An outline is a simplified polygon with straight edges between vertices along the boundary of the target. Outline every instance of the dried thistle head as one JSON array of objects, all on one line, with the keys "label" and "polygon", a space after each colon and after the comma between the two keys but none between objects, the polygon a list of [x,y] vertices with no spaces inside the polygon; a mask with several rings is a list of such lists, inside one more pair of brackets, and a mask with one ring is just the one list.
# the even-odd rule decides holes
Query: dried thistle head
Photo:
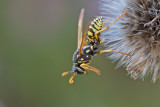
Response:
[{"label": "dried thistle head", "polygon": [[111,0],[113,1],[106,0],[102,0],[100,3],[100,9],[102,13],[102,16],[106,18],[115,18],[122,13],[126,9],[128,10],[127,14],[119,21],[112,25],[108,31],[104,32],[102,38],[104,38],[106,41],[105,45],[107,46],[107,49],[113,49],[124,52],[133,54],[132,55],[132,57],[128,58],[119,54],[115,53],[110,56],[111,59],[116,60],[114,61],[120,60],[119,65],[123,65],[127,67],[127,70],[130,75],[135,78],[135,79],[139,77],[143,78],[149,74],[153,74],[153,81],[155,82],[157,78],[160,78],[160,0]]}]

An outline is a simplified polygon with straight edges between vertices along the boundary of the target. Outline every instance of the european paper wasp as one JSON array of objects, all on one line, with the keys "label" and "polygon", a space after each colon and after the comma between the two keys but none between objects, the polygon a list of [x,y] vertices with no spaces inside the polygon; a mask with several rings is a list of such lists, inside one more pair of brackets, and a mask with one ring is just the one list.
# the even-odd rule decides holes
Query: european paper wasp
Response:
[{"label": "european paper wasp", "polygon": [[[103,50],[99,51],[98,48],[99,43],[100,45],[100,40],[98,36],[99,36],[100,33],[106,30],[121,17],[128,11],[125,12],[112,23],[108,26],[106,28],[102,29],[102,27],[104,23],[102,21],[102,17],[97,18],[92,21],[91,24],[89,22],[85,28],[83,35],[82,34],[82,26],[84,14],[84,9],[82,9],[80,13],[78,25],[78,45],[77,49],[74,54],[73,57],[73,64],[72,71],[68,72],[66,72],[62,73],[62,76],[65,76],[71,73],[73,73],[69,80],[69,84],[73,84],[73,78],[74,78],[76,74],[85,74],[89,73],[85,70],[89,70],[94,72],[100,75],[100,71],[97,69],[89,65],[89,64],[91,61],[92,57],[98,54],[100,54],[106,52],[117,52],[126,55],[130,56],[130,54],[129,54],[114,50]],[[87,32],[88,32],[87,36],[87,40],[85,41]],[[94,27],[96,28],[93,28]]]}]

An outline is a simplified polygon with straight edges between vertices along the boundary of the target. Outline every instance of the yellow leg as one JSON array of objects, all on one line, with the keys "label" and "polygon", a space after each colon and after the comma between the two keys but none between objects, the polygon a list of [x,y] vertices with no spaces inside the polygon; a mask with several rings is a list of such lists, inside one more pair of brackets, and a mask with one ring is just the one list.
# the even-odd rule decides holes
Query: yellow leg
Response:
[{"label": "yellow leg", "polygon": [[127,10],[122,14],[113,22],[111,24],[105,28],[101,30],[96,32],[95,35],[100,33],[108,29],[110,29],[108,28],[112,25],[125,14],[127,13]]},{"label": "yellow leg", "polygon": [[131,56],[131,54],[129,54],[122,52],[114,50],[102,50],[97,54],[101,54],[107,52],[115,52],[123,54],[129,56]]},{"label": "yellow leg", "polygon": [[63,72],[62,75],[63,78],[65,76],[71,73],[69,72]]},{"label": "yellow leg", "polygon": [[81,67],[87,70],[90,70],[98,74],[99,76],[101,72],[97,69],[93,67],[86,64],[81,64]]},{"label": "yellow leg", "polygon": [[104,39],[99,40],[98,36],[99,35],[95,34],[95,38],[97,41],[98,46],[99,45],[103,43],[104,41]]},{"label": "yellow leg", "polygon": [[95,38],[97,41],[98,46],[100,43],[99,39],[97,34],[95,34]]},{"label": "yellow leg", "polygon": [[73,84],[74,83],[73,78],[76,76],[77,72],[76,72],[70,77],[69,82],[69,84]]},{"label": "yellow leg", "polygon": [[85,41],[83,46],[86,46],[88,42],[88,40]]}]

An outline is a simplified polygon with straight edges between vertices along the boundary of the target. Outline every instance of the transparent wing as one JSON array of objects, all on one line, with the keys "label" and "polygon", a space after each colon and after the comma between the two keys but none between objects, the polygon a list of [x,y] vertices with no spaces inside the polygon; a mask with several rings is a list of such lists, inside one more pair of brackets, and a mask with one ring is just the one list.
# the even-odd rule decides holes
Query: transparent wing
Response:
[{"label": "transparent wing", "polygon": [[88,22],[88,23],[85,28],[82,38],[82,39],[79,50],[78,56],[80,56],[82,53],[82,48],[85,42],[86,36],[86,34],[91,23],[92,22]]},{"label": "transparent wing", "polygon": [[82,39],[82,26],[84,14],[84,8],[82,9],[81,10],[78,23],[78,47],[76,48],[80,48],[81,43]]}]

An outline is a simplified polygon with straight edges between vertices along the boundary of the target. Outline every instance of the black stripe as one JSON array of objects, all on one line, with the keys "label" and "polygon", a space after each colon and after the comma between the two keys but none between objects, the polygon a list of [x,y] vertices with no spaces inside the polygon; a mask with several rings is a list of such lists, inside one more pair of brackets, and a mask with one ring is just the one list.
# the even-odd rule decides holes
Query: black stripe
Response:
[{"label": "black stripe", "polygon": [[99,16],[98,18],[99,22],[101,18]]},{"label": "black stripe", "polygon": [[[95,21],[100,24],[101,22],[102,24],[102,21],[100,17],[99,16],[98,20]],[[98,26],[98,25],[97,24],[97,26]],[[100,25],[100,27],[101,27],[101,26]]]},{"label": "black stripe", "polygon": [[100,22],[97,22],[97,19],[95,23],[95,20],[93,23],[99,27],[100,26],[96,24]]},{"label": "black stripe", "polygon": [[92,27],[98,31],[99,31],[95,26],[96,24],[99,28],[99,26],[95,23],[91,25]]},{"label": "black stripe", "polygon": [[92,35],[88,35],[88,38],[93,39],[93,35],[91,36]]},{"label": "black stripe", "polygon": [[101,21],[101,17],[98,17],[98,21],[102,22]]},{"label": "black stripe", "polygon": [[92,32],[93,36],[95,33],[92,28],[89,28],[89,31]]}]

